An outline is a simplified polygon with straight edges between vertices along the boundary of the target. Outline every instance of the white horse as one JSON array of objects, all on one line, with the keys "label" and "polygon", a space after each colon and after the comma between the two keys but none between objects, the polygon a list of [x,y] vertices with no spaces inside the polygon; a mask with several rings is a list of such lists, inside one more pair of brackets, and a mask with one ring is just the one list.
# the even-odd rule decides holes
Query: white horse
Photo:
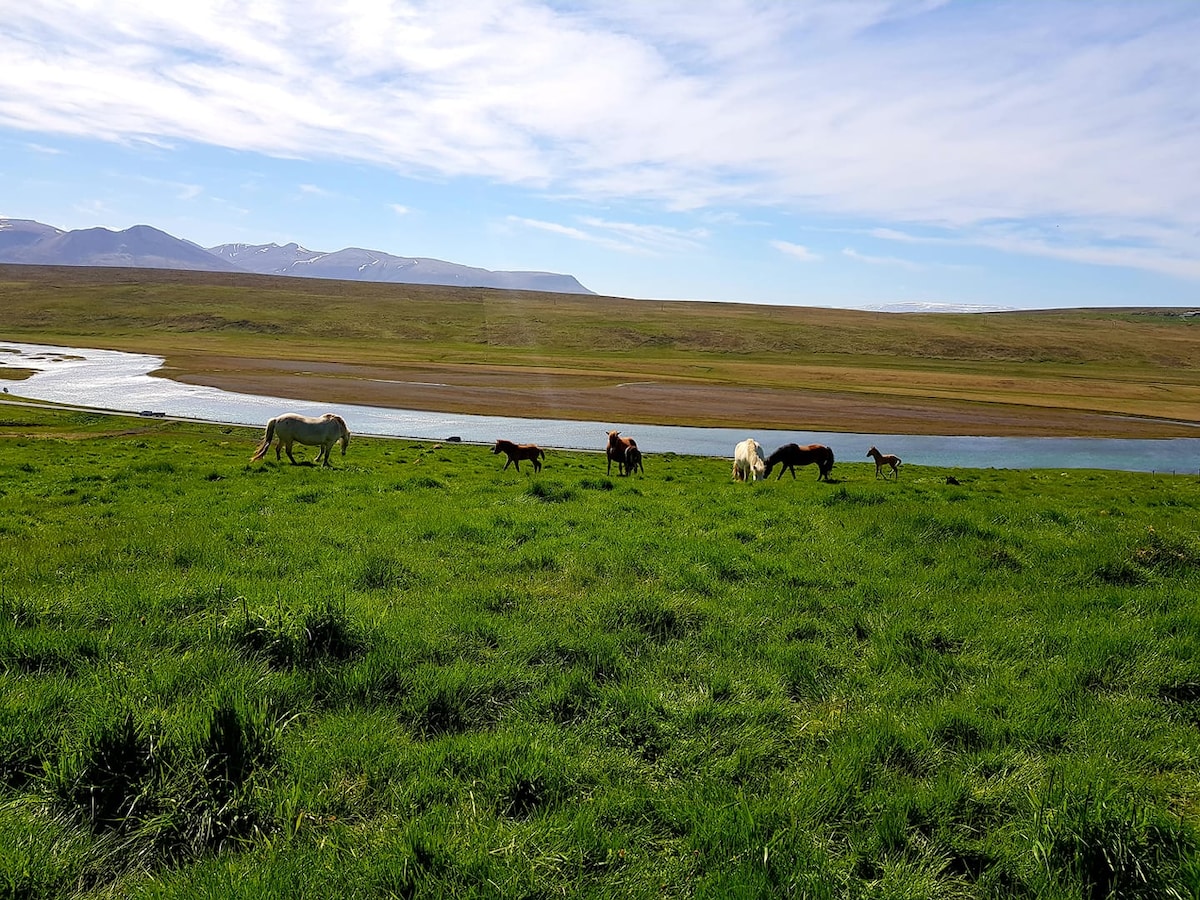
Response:
[{"label": "white horse", "polygon": [[323,466],[330,466],[329,456],[332,446],[340,440],[342,455],[345,455],[350,439],[350,433],[344,420],[339,416],[329,413],[317,418],[288,413],[271,419],[267,423],[264,437],[250,461],[257,461],[265,456],[273,440],[277,438],[276,453],[278,461],[281,449],[286,452],[291,462],[296,465],[291,446],[296,442],[307,445],[319,445],[320,449],[316,457],[317,461],[323,461]]},{"label": "white horse", "polygon": [[733,470],[732,476],[735,481],[755,481],[763,478],[765,471],[764,453],[761,446],[753,438],[749,438],[736,445],[734,453]]}]

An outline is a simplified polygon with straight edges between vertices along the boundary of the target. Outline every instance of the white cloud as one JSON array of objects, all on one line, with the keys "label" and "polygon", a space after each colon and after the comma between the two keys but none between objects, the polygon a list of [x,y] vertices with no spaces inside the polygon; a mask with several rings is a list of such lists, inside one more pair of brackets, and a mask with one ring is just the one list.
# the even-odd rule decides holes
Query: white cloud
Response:
[{"label": "white cloud", "polygon": [[781,240],[773,240],[769,242],[773,248],[786,255],[804,262],[811,262],[820,260],[822,258],[805,246]]},{"label": "white cloud", "polygon": [[396,203],[389,204],[389,208],[398,216],[406,216],[411,212],[410,208],[404,205]]},{"label": "white cloud", "polygon": [[[205,0],[179,8],[151,0],[127,0],[106,6],[83,0],[43,0],[7,8],[0,43],[0,125],[30,133],[170,144],[187,140],[282,157],[332,158],[388,166],[410,176],[475,177],[597,199],[622,198],[679,210],[721,210],[740,205],[782,208],[800,214],[871,220],[898,234],[918,225],[999,249],[1193,275],[1189,258],[1200,258],[1200,128],[1200,5],[1060,0],[944,4],[935,0],[713,0],[700,5],[682,0],[585,0],[565,6],[545,0],[480,0],[475,3],[281,0]],[[596,220],[581,239],[660,252],[704,236],[640,233]],[[996,233],[992,222],[1054,220],[1073,222],[1069,241]],[[1094,243],[1097,223],[1133,238]]]}]

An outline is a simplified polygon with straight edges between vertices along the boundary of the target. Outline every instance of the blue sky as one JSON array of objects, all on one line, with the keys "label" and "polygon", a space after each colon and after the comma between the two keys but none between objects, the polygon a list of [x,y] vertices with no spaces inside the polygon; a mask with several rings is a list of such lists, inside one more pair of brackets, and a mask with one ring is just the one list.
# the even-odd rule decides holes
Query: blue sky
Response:
[{"label": "blue sky", "polygon": [[918,303],[1017,308],[1126,305],[1200,306],[1200,2],[1164,0],[810,0],[555,0],[342,0],[238,0],[70,2],[3,3],[0,50],[0,216],[33,219],[65,229],[149,224],[202,245],[296,241],[317,251],[356,246],[489,268],[564,271],[599,293],[628,297],[863,307]]}]

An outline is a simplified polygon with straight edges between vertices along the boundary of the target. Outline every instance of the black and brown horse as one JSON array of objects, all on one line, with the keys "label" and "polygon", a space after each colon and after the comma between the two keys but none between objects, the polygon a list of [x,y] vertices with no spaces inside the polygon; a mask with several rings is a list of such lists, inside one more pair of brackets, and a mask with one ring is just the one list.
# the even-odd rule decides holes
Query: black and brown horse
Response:
[{"label": "black and brown horse", "polygon": [[[622,474],[626,474],[627,452],[630,448],[637,450],[637,445],[633,438],[621,438],[619,431],[609,431],[606,448],[607,466],[607,474],[611,476],[611,467],[613,460],[618,462],[619,470]],[[638,466],[641,467],[641,455],[639,450],[637,457]]]},{"label": "black and brown horse", "polygon": [[767,458],[763,477],[767,478],[774,467],[778,465],[780,469],[777,478],[781,478],[785,470],[790,470],[795,480],[795,467],[815,463],[818,468],[818,480],[829,480],[829,476],[835,462],[833,451],[825,445],[817,444],[802,446],[792,443],[779,447]]},{"label": "black and brown horse", "polygon": [[643,456],[638,448],[635,444],[626,448],[623,466],[625,474],[630,475],[634,474],[640,471],[644,474]]},{"label": "black and brown horse", "polygon": [[508,458],[502,471],[507,469],[511,462],[519,472],[519,462],[523,460],[532,461],[535,472],[540,472],[542,466],[541,459],[545,457],[544,450],[533,444],[516,444],[508,440],[498,439],[492,449],[493,454],[505,453]]}]

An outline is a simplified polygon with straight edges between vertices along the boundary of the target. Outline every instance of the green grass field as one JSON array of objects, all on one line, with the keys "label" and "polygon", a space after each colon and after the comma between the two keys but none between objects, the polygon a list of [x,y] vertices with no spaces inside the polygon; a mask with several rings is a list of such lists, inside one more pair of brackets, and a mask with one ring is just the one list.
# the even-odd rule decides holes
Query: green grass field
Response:
[{"label": "green grass field", "polygon": [[648,455],[645,477],[606,477],[601,455],[552,451],[541,474],[506,472],[486,447],[356,438],[332,469],[249,462],[255,431],[0,406],[0,897],[907,897],[1200,897],[1200,545],[1197,478],[1102,472],[905,469],[898,483],[876,482],[873,464],[838,462],[831,485],[804,477],[734,485],[728,460]]}]

